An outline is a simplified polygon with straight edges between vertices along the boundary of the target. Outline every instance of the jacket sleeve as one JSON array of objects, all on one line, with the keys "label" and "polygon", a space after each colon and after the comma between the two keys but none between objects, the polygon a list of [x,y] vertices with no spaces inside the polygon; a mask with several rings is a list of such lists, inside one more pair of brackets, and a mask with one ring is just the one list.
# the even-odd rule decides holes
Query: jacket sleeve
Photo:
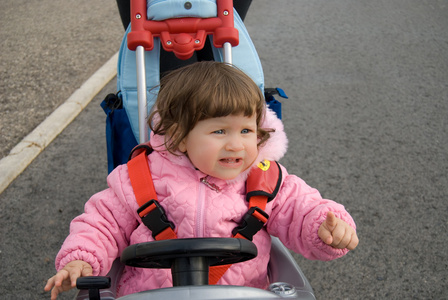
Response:
[{"label": "jacket sleeve", "polygon": [[93,269],[93,275],[105,275],[110,269],[113,262],[128,244],[130,236],[133,231],[138,226],[138,222],[132,211],[126,203],[126,197],[122,187],[122,180],[126,178],[127,171],[123,171],[123,167],[119,167],[109,175],[108,180],[109,188],[92,196],[85,205],[84,213],[74,219],[70,225],[70,233],[64,242],[56,258],[56,268],[58,271],[71,261],[76,260],[82,260],[90,264]]},{"label": "jacket sleeve", "polygon": [[332,211],[339,218],[346,222],[356,230],[356,226],[350,214],[345,210],[344,206],[331,200],[323,199],[317,190],[309,186],[301,179],[294,175],[289,175],[283,166],[282,168],[284,179],[279,192],[276,197],[272,202],[272,209],[269,220],[267,224],[267,229],[270,234],[279,238],[286,247],[302,255],[307,259],[327,261],[341,257],[347,253],[348,249],[336,249],[324,243],[318,236],[318,229],[325,219],[328,211]]}]

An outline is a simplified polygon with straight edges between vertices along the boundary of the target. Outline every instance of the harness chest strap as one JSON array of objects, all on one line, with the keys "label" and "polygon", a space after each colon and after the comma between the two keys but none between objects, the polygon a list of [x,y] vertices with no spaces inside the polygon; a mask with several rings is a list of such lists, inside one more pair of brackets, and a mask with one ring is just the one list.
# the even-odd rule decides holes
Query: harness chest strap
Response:
[{"label": "harness chest strap", "polygon": [[[136,147],[131,154],[127,164],[131,182],[137,202],[139,205],[138,213],[141,218],[143,223],[150,229],[155,240],[175,239],[177,236],[174,230],[174,224],[167,219],[166,214],[162,206],[157,202],[157,197],[147,159],[152,150],[148,144],[143,144]],[[270,167],[271,162],[265,160],[250,172],[246,185],[246,189],[247,193],[246,198],[249,203],[249,211],[244,215],[242,224],[232,231],[233,237],[252,240],[254,235],[262,228],[267,221],[269,217],[264,211],[268,202],[274,198],[278,191],[282,179],[281,170],[276,162],[274,167]],[[209,280],[209,284],[216,284],[231,265],[224,265],[210,267]]]}]

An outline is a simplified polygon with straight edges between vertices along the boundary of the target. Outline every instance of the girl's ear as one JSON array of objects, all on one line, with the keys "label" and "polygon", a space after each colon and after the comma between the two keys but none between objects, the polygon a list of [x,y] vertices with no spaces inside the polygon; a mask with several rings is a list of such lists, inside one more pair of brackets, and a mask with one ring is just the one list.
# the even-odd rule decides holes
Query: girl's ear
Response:
[{"label": "girl's ear", "polygon": [[185,153],[187,152],[186,140],[187,138],[186,136],[179,144],[178,149],[180,152]]}]

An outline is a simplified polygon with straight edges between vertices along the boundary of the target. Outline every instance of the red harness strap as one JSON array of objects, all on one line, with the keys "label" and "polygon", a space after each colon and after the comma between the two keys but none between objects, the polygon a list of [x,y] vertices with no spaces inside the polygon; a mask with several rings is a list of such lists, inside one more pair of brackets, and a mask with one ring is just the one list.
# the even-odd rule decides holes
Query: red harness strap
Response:
[{"label": "red harness strap", "polygon": [[177,236],[174,230],[174,224],[167,219],[164,209],[160,205],[157,200],[157,195],[154,186],[151,174],[147,160],[147,152],[144,151],[127,162],[129,175],[136,199],[140,207],[137,212],[141,218],[143,223],[150,229],[155,240],[175,239]]},{"label": "red harness strap", "polygon": [[[157,197],[147,159],[147,155],[153,150],[147,144],[138,146],[135,150],[140,150],[132,153],[127,164],[129,175],[136,199],[140,207],[137,212],[141,218],[143,223],[150,229],[155,240],[175,239],[177,236],[174,230],[174,224],[167,219],[166,214],[162,206],[157,202]],[[244,215],[242,224],[232,231],[233,237],[252,240],[254,235],[265,225],[269,217],[264,211],[268,202],[272,200],[278,191],[282,179],[280,166],[276,163],[277,168],[270,168],[271,161],[264,161],[251,171],[246,183],[247,199],[249,202],[249,211]],[[209,283],[215,285],[231,265],[224,265],[220,266],[211,266],[209,274]],[[143,149],[147,151],[140,151]]]}]

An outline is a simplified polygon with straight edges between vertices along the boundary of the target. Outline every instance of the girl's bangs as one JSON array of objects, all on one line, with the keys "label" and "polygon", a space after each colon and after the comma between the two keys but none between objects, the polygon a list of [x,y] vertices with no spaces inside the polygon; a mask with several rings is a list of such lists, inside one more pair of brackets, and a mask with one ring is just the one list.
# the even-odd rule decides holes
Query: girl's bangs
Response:
[{"label": "girl's bangs", "polygon": [[203,107],[200,120],[209,118],[222,117],[230,115],[237,115],[242,114],[247,117],[253,116],[255,114],[260,115],[263,110],[262,104],[264,99],[260,92],[254,90],[246,87],[238,87],[230,91],[219,91],[212,97],[205,99],[204,100],[205,107]]}]

